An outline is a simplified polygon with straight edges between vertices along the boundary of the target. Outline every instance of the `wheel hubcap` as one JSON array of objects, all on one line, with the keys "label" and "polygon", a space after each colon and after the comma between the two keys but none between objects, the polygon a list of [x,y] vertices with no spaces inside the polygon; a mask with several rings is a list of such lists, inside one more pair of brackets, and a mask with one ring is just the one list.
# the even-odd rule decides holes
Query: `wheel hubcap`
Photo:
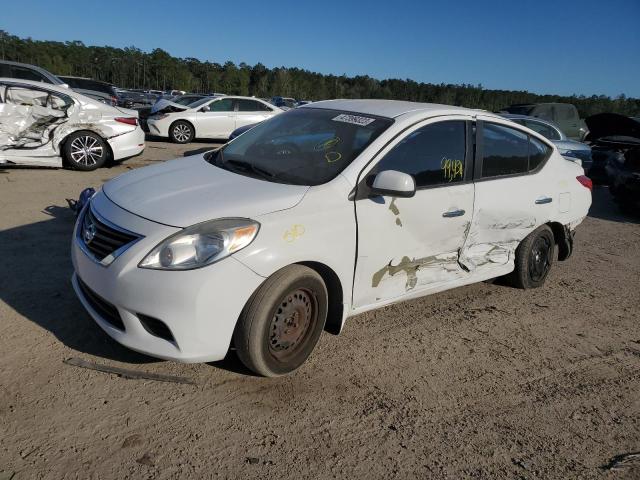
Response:
[{"label": "wheel hubcap", "polygon": [[85,166],[91,166],[96,165],[103,155],[103,148],[98,140],[90,136],[83,136],[76,138],[72,141],[70,149],[72,160],[77,164]]},{"label": "wheel hubcap", "polygon": [[174,127],[174,136],[178,141],[183,142],[189,140],[189,139],[191,135],[190,129],[185,125],[181,124]]},{"label": "wheel hubcap", "polygon": [[538,237],[535,241],[532,247],[529,262],[529,275],[532,280],[536,282],[540,281],[545,278],[550,267],[550,260],[551,242],[545,237]]},{"label": "wheel hubcap", "polygon": [[271,321],[269,332],[269,350],[274,357],[281,360],[296,353],[304,342],[314,323],[317,315],[316,299],[311,292],[305,289],[298,289],[283,297]]}]

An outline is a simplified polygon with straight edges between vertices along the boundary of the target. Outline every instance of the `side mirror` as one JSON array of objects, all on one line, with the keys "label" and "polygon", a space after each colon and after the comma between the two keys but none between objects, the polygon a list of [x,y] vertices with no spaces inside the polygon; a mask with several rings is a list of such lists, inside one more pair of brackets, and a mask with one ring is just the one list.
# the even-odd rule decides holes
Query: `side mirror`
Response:
[{"label": "side mirror", "polygon": [[385,170],[376,175],[371,188],[372,193],[376,195],[403,197],[413,197],[416,191],[415,180],[411,175],[401,172],[393,170]]},{"label": "side mirror", "polygon": [[209,112],[211,110],[209,106],[210,105],[206,105],[201,108],[201,112]]}]

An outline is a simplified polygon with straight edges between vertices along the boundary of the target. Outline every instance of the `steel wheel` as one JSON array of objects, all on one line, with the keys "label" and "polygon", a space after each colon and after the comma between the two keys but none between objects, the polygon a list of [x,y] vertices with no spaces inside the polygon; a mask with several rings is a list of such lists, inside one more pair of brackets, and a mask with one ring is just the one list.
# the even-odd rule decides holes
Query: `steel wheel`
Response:
[{"label": "steel wheel", "polygon": [[75,138],[70,145],[70,152],[71,160],[76,164],[85,167],[93,167],[99,164],[103,157],[104,153],[104,146],[95,138],[88,135],[83,135]]},{"label": "steel wheel", "polygon": [[297,289],[284,297],[271,321],[269,329],[269,351],[277,359],[284,360],[288,357],[295,354],[306,338],[311,326],[317,321],[317,302],[313,294],[305,289]]},{"label": "steel wheel", "polygon": [[532,246],[529,258],[529,274],[532,281],[539,282],[545,278],[551,266],[551,255],[552,245],[548,238],[544,236],[538,236],[535,240]]}]

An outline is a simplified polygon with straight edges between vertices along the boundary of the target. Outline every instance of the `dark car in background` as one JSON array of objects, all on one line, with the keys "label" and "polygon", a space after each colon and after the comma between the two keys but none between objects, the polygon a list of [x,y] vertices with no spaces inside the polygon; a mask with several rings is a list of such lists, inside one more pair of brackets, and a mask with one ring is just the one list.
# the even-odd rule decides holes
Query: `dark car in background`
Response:
[{"label": "dark car in background", "polygon": [[296,100],[292,98],[277,96],[271,97],[270,103],[277,107],[285,110],[289,109],[296,108],[297,104]]},{"label": "dark car in background", "polygon": [[591,176],[601,183],[608,183],[613,197],[623,210],[638,212],[640,208],[640,123],[636,119],[613,113],[603,113],[588,117],[585,121],[589,129],[587,139],[591,144],[594,162]]},{"label": "dark car in background", "polygon": [[84,77],[64,76],[60,76],[59,78],[69,85],[70,88],[77,92],[99,101],[108,105],[115,106],[119,103],[116,89],[112,84]]},{"label": "dark car in background", "polygon": [[0,77],[35,81],[57,85],[67,85],[60,78],[44,69],[33,65],[10,61],[0,60]]}]

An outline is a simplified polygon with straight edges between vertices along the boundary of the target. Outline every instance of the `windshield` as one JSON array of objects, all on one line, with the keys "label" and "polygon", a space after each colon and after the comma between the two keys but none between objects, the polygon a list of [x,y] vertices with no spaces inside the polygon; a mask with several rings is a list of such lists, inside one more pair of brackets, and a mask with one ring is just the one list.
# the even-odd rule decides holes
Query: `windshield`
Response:
[{"label": "windshield", "polygon": [[327,182],[334,178],[345,168],[372,142],[393,123],[392,119],[365,114],[313,108],[304,108],[289,111],[278,115],[269,120],[259,124],[217,151],[209,154],[205,157],[209,162],[221,168],[275,182],[299,185],[319,185]]},{"label": "windshield", "polygon": [[191,108],[196,108],[213,99],[210,97],[203,97],[205,98],[201,98],[201,99],[189,104],[188,106]]}]

